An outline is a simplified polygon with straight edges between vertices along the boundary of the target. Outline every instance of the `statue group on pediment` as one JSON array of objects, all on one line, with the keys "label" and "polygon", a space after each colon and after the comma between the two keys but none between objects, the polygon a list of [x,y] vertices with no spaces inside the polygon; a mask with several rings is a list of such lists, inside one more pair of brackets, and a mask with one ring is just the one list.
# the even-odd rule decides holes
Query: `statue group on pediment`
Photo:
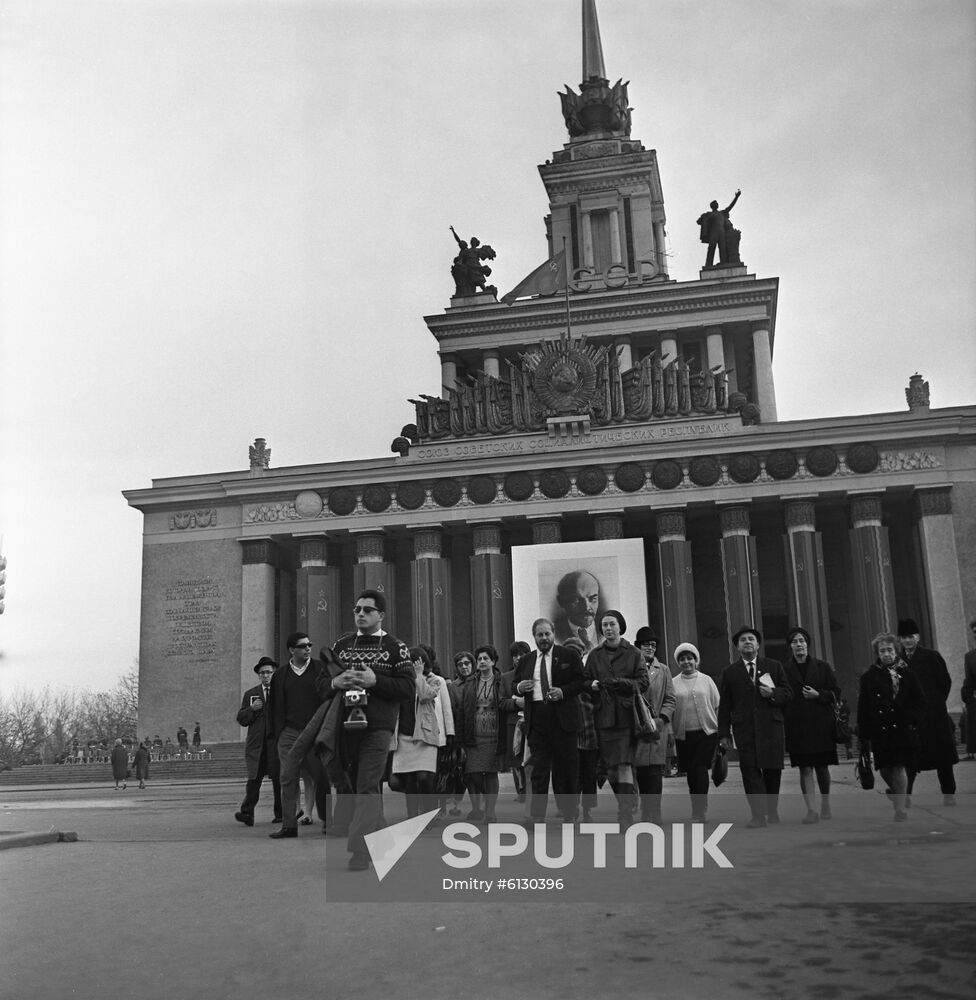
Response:
[{"label": "statue group on pediment", "polygon": [[662,418],[726,413],[730,410],[729,373],[721,366],[694,373],[682,357],[663,359],[654,351],[629,370],[621,372],[617,350],[587,347],[583,339],[540,346],[539,350],[522,356],[518,364],[509,362],[509,379],[505,380],[479,372],[468,380],[458,380],[444,398],[425,395],[409,401],[415,405],[417,436],[419,441],[545,430],[547,418],[579,414],[587,416],[593,427]]}]

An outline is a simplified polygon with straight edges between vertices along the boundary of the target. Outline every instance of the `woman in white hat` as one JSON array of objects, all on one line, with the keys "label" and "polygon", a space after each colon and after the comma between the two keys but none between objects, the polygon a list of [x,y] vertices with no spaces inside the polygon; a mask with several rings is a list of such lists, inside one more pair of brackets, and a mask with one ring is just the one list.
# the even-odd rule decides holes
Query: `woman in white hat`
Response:
[{"label": "woman in white hat", "polygon": [[682,642],[675,648],[674,657],[680,672],[673,680],[676,703],[672,723],[680,768],[685,771],[692,802],[692,822],[706,821],[709,774],[718,741],[718,722],[719,692],[712,678],[699,671],[700,655],[698,649],[690,642]]}]

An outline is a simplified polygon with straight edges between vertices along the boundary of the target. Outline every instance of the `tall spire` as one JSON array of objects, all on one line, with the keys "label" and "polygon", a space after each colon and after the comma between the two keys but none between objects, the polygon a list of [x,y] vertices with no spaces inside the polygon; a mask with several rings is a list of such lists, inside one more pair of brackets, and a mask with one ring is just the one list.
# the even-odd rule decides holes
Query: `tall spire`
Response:
[{"label": "tall spire", "polygon": [[582,0],[582,79],[584,83],[592,78],[606,79],[606,75],[595,0]]},{"label": "tall spire", "polygon": [[566,84],[566,94],[560,93],[563,114],[571,139],[608,135],[629,137],[631,124],[627,88],[628,84],[619,79],[611,88],[606,75],[595,0],[582,0],[582,79],[578,95]]}]

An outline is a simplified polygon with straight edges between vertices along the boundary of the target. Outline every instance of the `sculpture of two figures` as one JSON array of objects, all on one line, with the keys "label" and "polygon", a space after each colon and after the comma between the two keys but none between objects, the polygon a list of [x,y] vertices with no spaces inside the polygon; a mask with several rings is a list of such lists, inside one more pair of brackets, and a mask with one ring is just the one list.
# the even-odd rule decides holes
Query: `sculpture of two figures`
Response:
[{"label": "sculpture of two figures", "polygon": [[716,248],[719,254],[719,266],[738,265],[742,263],[739,254],[739,244],[742,233],[734,227],[730,218],[730,214],[742,191],[737,190],[731,203],[724,209],[720,209],[717,201],[710,202],[710,211],[699,216],[697,223],[700,227],[700,241],[708,245],[705,268],[715,267],[714,261]]},{"label": "sculpture of two figures", "polygon": [[479,290],[497,295],[496,287],[485,283],[492,269],[481,262],[485,260],[493,260],[497,254],[490,245],[482,245],[477,237],[471,237],[470,244],[459,238],[452,225],[450,229],[459,247],[459,251],[452,264],[451,273],[456,285],[455,297],[464,297],[476,295]]}]

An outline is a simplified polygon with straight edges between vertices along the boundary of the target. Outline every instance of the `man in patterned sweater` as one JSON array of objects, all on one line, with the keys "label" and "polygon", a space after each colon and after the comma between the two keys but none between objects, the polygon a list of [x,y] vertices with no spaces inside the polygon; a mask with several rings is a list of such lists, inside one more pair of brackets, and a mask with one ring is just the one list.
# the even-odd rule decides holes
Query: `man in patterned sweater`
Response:
[{"label": "man in patterned sweater", "polygon": [[354,610],[356,631],[343,635],[332,648],[338,665],[331,667],[333,697],[345,698],[348,691],[361,688],[366,694],[365,727],[355,728],[348,726],[355,708],[343,706],[341,710],[342,722],[339,728],[339,753],[330,763],[330,776],[339,791],[335,807],[335,821],[337,828],[349,824],[348,848],[351,853],[349,870],[368,870],[370,861],[363,836],[376,830],[381,816],[380,784],[393,743],[401,702],[414,696],[415,672],[405,645],[382,629],[386,608],[384,595],[374,590],[364,590],[358,595]]}]

